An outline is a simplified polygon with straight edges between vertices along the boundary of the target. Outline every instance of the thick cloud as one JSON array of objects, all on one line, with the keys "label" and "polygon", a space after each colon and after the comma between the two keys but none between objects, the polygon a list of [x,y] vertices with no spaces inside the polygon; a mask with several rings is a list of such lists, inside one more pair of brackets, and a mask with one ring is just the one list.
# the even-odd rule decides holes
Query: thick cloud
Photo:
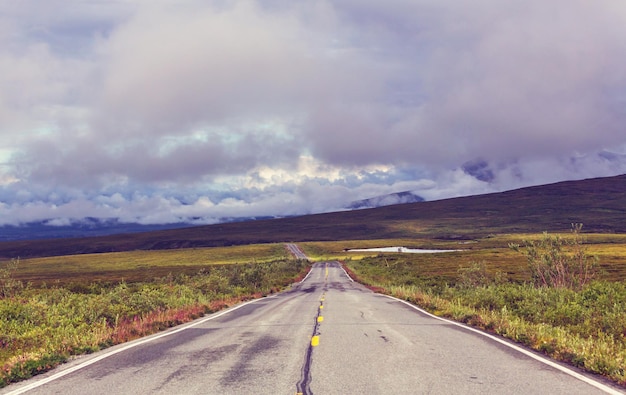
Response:
[{"label": "thick cloud", "polygon": [[[51,218],[60,224],[68,218],[99,217],[151,223],[191,220],[209,222],[232,216],[300,214],[341,208],[349,201],[410,189],[429,199],[472,194],[566,179],[613,175],[626,172],[626,9],[617,1],[511,1],[504,3],[492,0],[445,2],[428,0],[284,2],[278,1],[83,2],[27,0],[0,4],[0,224]],[[480,164],[480,173],[467,164]]]},{"label": "thick cloud", "polygon": [[[359,21],[368,21],[380,36],[372,41],[384,49],[368,52],[372,56],[384,56],[384,61],[403,72],[384,75],[389,89],[378,103],[371,99],[368,106],[344,106],[320,113],[314,140],[319,152],[332,160],[346,160],[340,153],[347,151],[354,154],[356,163],[366,154],[383,162],[402,160],[418,165],[425,163],[454,165],[479,157],[500,161],[529,157],[569,156],[575,153],[611,147],[624,142],[626,74],[623,67],[626,60],[626,10],[610,1],[595,3],[561,1],[551,2],[482,2],[457,2],[452,6],[417,3],[412,7],[398,1],[396,5],[404,14],[393,14],[400,21],[397,27],[391,23],[387,4],[373,5],[368,10],[357,13]],[[319,137],[334,126],[342,133],[326,133],[331,138]],[[360,139],[359,148],[350,150],[349,146]],[[394,94],[403,98],[393,102]],[[355,4],[348,12],[360,7]]]}]

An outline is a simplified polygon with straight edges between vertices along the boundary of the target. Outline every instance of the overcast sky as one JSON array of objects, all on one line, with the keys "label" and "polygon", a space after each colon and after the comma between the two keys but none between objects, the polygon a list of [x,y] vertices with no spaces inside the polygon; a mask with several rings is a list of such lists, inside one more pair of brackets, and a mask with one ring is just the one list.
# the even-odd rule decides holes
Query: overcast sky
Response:
[{"label": "overcast sky", "polygon": [[189,221],[211,223],[222,217],[302,214],[340,209],[354,200],[410,189],[428,200],[496,191],[537,184],[626,173],[626,3],[622,0],[329,0],[325,1],[131,0],[24,0],[0,2],[0,225],[43,220],[60,225],[86,217],[117,218],[125,222],[158,223]]}]

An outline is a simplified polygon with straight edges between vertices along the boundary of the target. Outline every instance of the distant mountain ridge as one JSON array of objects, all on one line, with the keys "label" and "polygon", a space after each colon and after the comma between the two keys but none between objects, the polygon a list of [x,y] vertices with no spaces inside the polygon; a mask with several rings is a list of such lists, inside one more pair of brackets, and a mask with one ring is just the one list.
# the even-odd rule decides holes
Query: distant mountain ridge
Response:
[{"label": "distant mountain ridge", "polygon": [[95,237],[0,242],[0,260],[4,259],[135,250],[151,250],[225,246],[247,244],[322,241],[389,239],[410,239],[475,240],[493,234],[514,233],[569,232],[573,223],[584,223],[583,232],[626,233],[626,175],[562,182],[495,193],[365,209],[243,222],[234,222],[158,231]]},{"label": "distant mountain ridge", "polygon": [[[0,226],[0,242],[6,241],[50,239],[90,237],[95,237],[122,234],[149,232],[161,230],[167,230],[192,227],[197,225],[191,223],[183,222],[160,224],[150,224],[128,223],[121,222],[114,218],[104,219],[88,217],[77,221],[71,221],[71,223],[60,225],[55,225],[48,223],[51,221],[39,221],[18,225],[4,225]],[[219,223],[240,222],[273,218],[275,217],[263,216],[261,217],[250,217],[220,218]]]},{"label": "distant mountain ridge", "polygon": [[[190,222],[184,222],[160,224],[145,224],[121,222],[114,218],[95,218],[89,217],[63,224],[54,224],[54,220],[36,221],[18,225],[6,225],[0,226],[0,242],[7,241],[93,237],[148,232],[192,227],[198,225]],[[410,191],[404,191],[351,202],[346,208],[350,210],[381,207],[390,205],[423,202],[423,198]],[[288,217],[262,216],[253,217],[228,217],[220,218],[215,223],[243,222]]]},{"label": "distant mountain ridge", "polygon": [[0,241],[45,239],[81,237],[102,236],[114,234],[146,232],[168,229],[173,229],[192,226],[187,223],[174,223],[159,225],[149,225],[134,223],[124,223],[120,222],[116,219],[108,219],[86,218],[66,225],[52,225],[45,221],[39,221],[18,225],[6,225],[0,226]]},{"label": "distant mountain ridge", "polygon": [[382,207],[397,204],[401,204],[416,203],[426,201],[421,196],[417,195],[410,191],[405,191],[383,195],[351,202],[347,209],[356,209],[371,208]]}]

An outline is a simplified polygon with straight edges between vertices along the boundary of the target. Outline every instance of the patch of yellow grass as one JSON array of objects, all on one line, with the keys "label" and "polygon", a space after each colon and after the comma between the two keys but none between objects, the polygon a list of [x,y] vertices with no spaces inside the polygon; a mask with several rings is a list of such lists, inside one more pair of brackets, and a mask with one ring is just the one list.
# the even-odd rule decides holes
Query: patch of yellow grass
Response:
[{"label": "patch of yellow grass", "polygon": [[262,244],[225,247],[180,249],[172,250],[153,250],[74,255],[27,259],[21,259],[19,270],[21,274],[28,273],[70,273],[100,271],[109,271],[130,270],[148,268],[187,266],[199,266],[217,264],[229,264],[255,262],[266,262],[286,257],[287,253],[283,244]]}]

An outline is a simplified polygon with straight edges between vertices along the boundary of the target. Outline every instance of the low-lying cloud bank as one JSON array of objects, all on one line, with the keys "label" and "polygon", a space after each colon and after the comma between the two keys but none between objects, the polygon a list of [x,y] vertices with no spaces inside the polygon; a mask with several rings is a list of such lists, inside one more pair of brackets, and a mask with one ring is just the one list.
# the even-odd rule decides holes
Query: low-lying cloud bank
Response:
[{"label": "low-lying cloud bank", "polygon": [[[236,179],[224,180],[219,189],[204,190],[165,188],[144,193],[128,190],[109,193],[91,194],[78,190],[66,190],[42,191],[38,194],[18,183],[11,184],[11,188],[0,189],[6,195],[11,189],[9,198],[13,203],[0,202],[0,225],[17,225],[29,222],[44,221],[50,226],[78,224],[84,218],[118,219],[121,223],[156,224],[174,223],[211,224],[239,218],[289,216],[343,210],[355,201],[387,194],[391,192],[410,191],[428,200],[487,193],[570,179],[588,178],[626,173],[626,163],[621,155],[604,152],[597,155],[573,158],[563,161],[554,160],[538,161],[507,166],[480,162],[478,175],[461,168],[421,178],[413,172],[394,169],[369,173],[339,173],[331,178],[291,179],[281,180],[273,170],[271,182],[257,173]],[[486,172],[490,175],[488,182],[484,176]]]}]

